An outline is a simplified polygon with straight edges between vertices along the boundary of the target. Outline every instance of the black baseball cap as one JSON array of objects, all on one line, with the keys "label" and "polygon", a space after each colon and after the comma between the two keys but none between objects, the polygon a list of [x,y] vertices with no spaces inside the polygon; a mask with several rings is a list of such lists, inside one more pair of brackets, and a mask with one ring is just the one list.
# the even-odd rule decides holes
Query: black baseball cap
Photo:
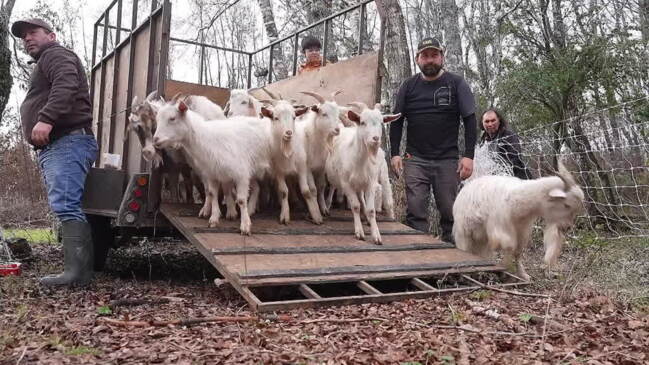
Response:
[{"label": "black baseball cap", "polygon": [[427,37],[427,38],[422,39],[418,45],[417,50],[417,55],[421,52],[426,49],[436,49],[443,52],[443,47],[440,41],[436,38],[431,37]]},{"label": "black baseball cap", "polygon": [[25,35],[26,30],[30,28],[36,27],[40,27],[45,29],[49,31],[49,32],[53,32],[53,27],[43,20],[38,18],[32,18],[30,19],[20,20],[13,23],[11,27],[11,33],[15,36],[22,39]]}]

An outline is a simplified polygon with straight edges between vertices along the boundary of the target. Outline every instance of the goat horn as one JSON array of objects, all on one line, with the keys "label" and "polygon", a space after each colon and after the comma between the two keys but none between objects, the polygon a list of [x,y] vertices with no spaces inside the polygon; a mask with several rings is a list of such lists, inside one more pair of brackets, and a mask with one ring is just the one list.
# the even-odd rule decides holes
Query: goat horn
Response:
[{"label": "goat horn", "polygon": [[176,93],[173,97],[172,96],[171,102],[174,103],[178,101],[183,95],[183,93],[181,92]]},{"label": "goat horn", "polygon": [[154,91],[147,95],[147,96],[145,100],[148,102],[153,100],[155,97],[157,93],[157,91]]},{"label": "goat horn", "polygon": [[264,99],[262,100],[258,100],[262,103],[266,104],[270,104],[274,106],[276,105],[277,101],[278,100],[270,100]]},{"label": "goat horn", "polygon": [[270,91],[264,87],[262,87],[262,90],[268,94],[272,99],[277,100],[281,100],[281,96],[278,97],[278,96]]},{"label": "goat horn", "polygon": [[357,107],[358,108],[362,111],[365,109],[368,109],[367,105],[365,103],[359,102],[350,102],[352,103],[348,103],[348,105]]},{"label": "goat horn", "polygon": [[338,90],[336,91],[331,94],[331,100],[334,101],[335,101],[335,97],[343,92],[342,90]]},{"label": "goat horn", "polygon": [[324,103],[326,102],[325,98],[318,94],[313,92],[305,91],[301,91],[300,93],[311,96],[316,99],[319,103]]},{"label": "goat horn", "polygon": [[576,183],[573,178],[569,171],[567,169],[563,164],[563,163],[559,161],[558,164],[558,171],[557,175],[564,183],[564,187],[566,191],[570,189],[571,187],[576,185]]},{"label": "goat horn", "polygon": [[138,104],[138,98],[136,94],[133,98],[131,105],[132,106],[134,106]]}]

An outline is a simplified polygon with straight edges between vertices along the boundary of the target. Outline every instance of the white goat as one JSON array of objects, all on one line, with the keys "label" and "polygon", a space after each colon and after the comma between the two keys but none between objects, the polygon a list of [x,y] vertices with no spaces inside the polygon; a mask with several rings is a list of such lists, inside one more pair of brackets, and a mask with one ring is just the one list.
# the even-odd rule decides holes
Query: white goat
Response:
[{"label": "white goat", "polygon": [[285,224],[290,223],[289,193],[286,181],[286,176],[297,176],[300,191],[305,200],[312,219],[316,224],[321,224],[323,220],[317,203],[316,194],[312,193],[309,187],[308,181],[313,179],[307,164],[307,156],[305,148],[305,125],[301,124],[296,127],[295,118],[308,110],[303,108],[296,111],[288,101],[282,100],[272,100],[273,108],[262,107],[262,114],[271,121],[271,172],[277,183],[278,193],[281,204],[280,223]]},{"label": "white goat", "polygon": [[319,207],[323,215],[329,215],[329,210],[325,200],[325,189],[327,181],[325,171],[326,163],[333,149],[334,138],[340,134],[340,128],[338,124],[339,107],[333,99],[340,91],[331,94],[331,100],[327,100],[319,94],[311,92],[302,92],[303,94],[311,96],[320,103],[310,107],[310,112],[304,116],[303,121],[299,122],[298,125],[303,125],[306,139],[305,143],[307,154],[307,163],[311,173],[309,184],[312,194],[317,195]]},{"label": "white goat", "polygon": [[372,243],[382,244],[380,233],[376,222],[375,201],[376,185],[379,171],[377,157],[383,130],[383,123],[389,123],[399,118],[400,114],[382,116],[377,104],[374,109],[369,109],[364,104],[358,103],[362,111],[360,115],[352,110],[348,110],[348,116],[351,121],[359,125],[354,128],[344,128],[334,142],[332,154],[326,163],[326,175],[332,186],[344,193],[352,209],[356,239],[364,239],[364,232],[360,217],[361,202],[363,205],[365,215],[370,225]]},{"label": "white goat", "polygon": [[242,89],[233,89],[230,93],[230,97],[226,105],[225,110],[227,117],[238,116],[258,117],[260,115],[262,106],[261,102],[247,92],[249,91]]},{"label": "white goat", "polygon": [[[195,112],[204,117],[207,121],[216,120],[222,120],[226,119],[226,115],[221,107],[204,96],[198,95],[191,95],[185,98],[185,102],[189,108],[191,110]],[[178,99],[181,95],[177,95],[171,100]]]},{"label": "white goat", "polygon": [[558,176],[540,178],[535,180],[524,180],[507,176],[486,176],[476,179],[465,186],[459,193],[454,203],[453,212],[454,219],[453,234],[458,248],[486,257],[491,255],[494,250],[499,249],[504,251],[506,268],[511,269],[515,259],[517,274],[528,281],[529,277],[520,260],[520,254],[530,241],[533,224],[539,217],[545,221],[544,237],[545,255],[544,260],[549,269],[555,264],[565,239],[563,231],[572,225],[576,216],[583,207],[584,194],[563,165],[559,164]]},{"label": "white goat", "polygon": [[[249,235],[251,230],[251,222],[247,207],[250,183],[251,179],[258,174],[265,173],[269,168],[270,142],[269,129],[264,127],[264,121],[257,118],[237,117],[217,123],[206,123],[203,117],[189,109],[185,102],[181,100],[176,103],[168,103],[158,110],[157,118],[158,128],[154,136],[154,143],[157,148],[182,147],[195,163],[202,168],[202,176],[207,180],[210,194],[215,193],[217,184],[222,185],[224,192],[231,192],[233,187],[236,194],[236,202],[240,210],[241,219],[240,228],[242,234]],[[211,214],[208,225],[212,227],[219,223],[220,211],[217,197],[212,197]]]}]

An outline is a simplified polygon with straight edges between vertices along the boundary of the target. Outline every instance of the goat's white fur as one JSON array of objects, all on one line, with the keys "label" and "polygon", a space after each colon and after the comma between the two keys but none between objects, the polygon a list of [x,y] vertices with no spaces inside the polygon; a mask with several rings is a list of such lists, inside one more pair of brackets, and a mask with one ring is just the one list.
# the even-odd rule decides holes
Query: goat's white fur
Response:
[{"label": "goat's white fur", "polygon": [[520,260],[520,254],[530,241],[533,224],[539,217],[547,224],[544,230],[545,256],[544,260],[549,269],[555,264],[565,238],[563,231],[572,225],[576,216],[583,209],[584,192],[579,188],[563,165],[560,164],[558,176],[545,177],[534,180],[524,180],[507,176],[484,176],[468,183],[459,193],[454,203],[453,212],[454,219],[453,234],[458,248],[487,257],[498,249],[504,251],[506,264],[511,270],[512,260],[516,261],[518,275],[523,278],[530,279]]},{"label": "goat's white fur", "polygon": [[326,163],[326,175],[330,183],[334,188],[339,189],[344,193],[351,206],[353,215],[355,235],[357,239],[364,239],[365,235],[360,218],[361,203],[363,203],[365,215],[370,225],[371,239],[374,244],[382,244],[381,236],[376,222],[375,199],[376,190],[375,185],[378,180],[379,170],[377,156],[383,130],[383,122],[388,123],[397,119],[400,115],[383,116],[378,108],[370,109],[365,107],[360,115],[350,110],[348,113],[350,120],[354,121],[359,126],[341,130],[339,135],[334,141],[332,153]]},{"label": "goat's white fur", "polygon": [[[202,168],[203,177],[207,180],[210,194],[217,190],[215,184],[221,184],[225,193],[234,190],[241,217],[240,229],[242,234],[250,234],[251,222],[247,206],[251,178],[269,171],[270,140],[269,129],[264,126],[264,121],[257,118],[237,117],[217,123],[206,123],[204,118],[187,108],[183,101],[164,105],[158,111],[157,119],[158,127],[154,139],[155,147],[164,148],[178,146],[182,147],[195,163]],[[219,223],[220,211],[217,200],[213,196],[209,226],[214,226]]]}]

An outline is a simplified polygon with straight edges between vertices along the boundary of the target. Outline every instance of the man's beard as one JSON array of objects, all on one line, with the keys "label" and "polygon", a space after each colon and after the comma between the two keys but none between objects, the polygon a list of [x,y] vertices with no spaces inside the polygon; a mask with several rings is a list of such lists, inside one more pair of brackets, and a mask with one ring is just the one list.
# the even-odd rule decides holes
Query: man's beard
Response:
[{"label": "man's beard", "polygon": [[442,66],[440,65],[435,64],[431,63],[432,64],[427,64],[419,67],[423,74],[428,77],[433,77],[438,75],[442,68]]}]

